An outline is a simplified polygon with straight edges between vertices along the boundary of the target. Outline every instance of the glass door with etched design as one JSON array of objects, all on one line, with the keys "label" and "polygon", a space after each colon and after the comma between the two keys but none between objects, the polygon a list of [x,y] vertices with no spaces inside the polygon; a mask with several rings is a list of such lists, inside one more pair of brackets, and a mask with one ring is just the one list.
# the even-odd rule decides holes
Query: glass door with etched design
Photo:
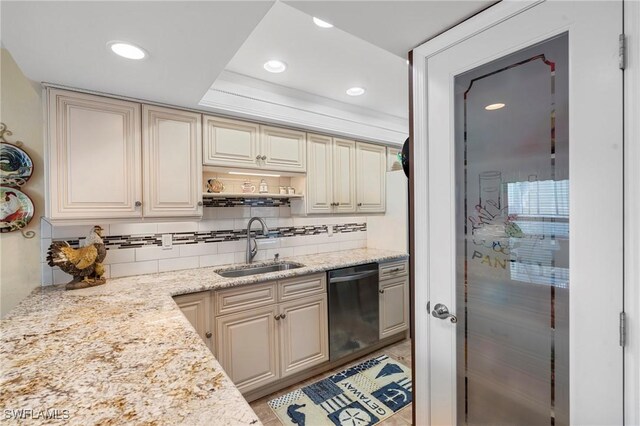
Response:
[{"label": "glass door with etched design", "polygon": [[[622,309],[622,77],[614,54],[621,23],[621,5],[617,2],[542,2],[527,6],[502,1],[491,10],[493,18],[503,9],[508,16],[461,40],[450,40],[446,47],[434,41],[434,51],[423,56],[426,87],[416,89],[415,96],[424,96],[425,119],[414,115],[414,180],[414,195],[414,216],[427,224],[416,222],[415,267],[416,326],[415,401],[416,425],[523,425],[622,424],[622,351],[619,345],[619,314]],[[428,405],[420,404],[426,390]]]},{"label": "glass door with etched design", "polygon": [[570,295],[569,258],[568,53],[568,36],[563,34],[455,77],[456,238],[457,256],[456,268],[458,419],[465,424],[569,424],[569,299]]}]

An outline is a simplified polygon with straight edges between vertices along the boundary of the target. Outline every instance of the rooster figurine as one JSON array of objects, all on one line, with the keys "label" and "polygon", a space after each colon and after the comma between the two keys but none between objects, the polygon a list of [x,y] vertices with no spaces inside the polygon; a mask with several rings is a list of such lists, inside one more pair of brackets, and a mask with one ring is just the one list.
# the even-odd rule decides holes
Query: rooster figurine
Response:
[{"label": "rooster figurine", "polygon": [[105,269],[102,263],[106,256],[106,248],[102,239],[102,228],[99,226],[94,226],[85,241],[84,246],[77,249],[70,247],[68,243],[64,241],[54,241],[49,248],[47,259],[48,265],[52,267],[57,266],[63,271],[73,276],[73,280],[66,285],[67,290],[90,287],[103,284],[107,281],[103,277]]}]

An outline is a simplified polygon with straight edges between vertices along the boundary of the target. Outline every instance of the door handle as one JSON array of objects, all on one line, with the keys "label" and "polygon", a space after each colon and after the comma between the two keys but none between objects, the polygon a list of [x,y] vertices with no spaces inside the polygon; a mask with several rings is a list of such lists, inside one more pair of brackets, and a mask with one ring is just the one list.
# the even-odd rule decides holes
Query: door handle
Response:
[{"label": "door handle", "polygon": [[434,306],[434,308],[432,312],[433,317],[445,320],[449,318],[451,323],[457,323],[457,320],[458,321],[456,316],[450,313],[446,305],[439,303]]}]

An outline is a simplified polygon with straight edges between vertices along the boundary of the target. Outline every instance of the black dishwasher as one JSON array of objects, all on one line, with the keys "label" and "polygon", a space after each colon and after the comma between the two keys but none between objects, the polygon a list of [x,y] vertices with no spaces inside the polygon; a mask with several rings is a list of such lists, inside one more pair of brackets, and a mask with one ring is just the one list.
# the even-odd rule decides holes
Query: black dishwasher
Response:
[{"label": "black dishwasher", "polygon": [[372,263],[363,265],[328,271],[329,330],[330,360],[334,361],[352,353],[357,352],[379,341],[379,296],[378,263]]}]

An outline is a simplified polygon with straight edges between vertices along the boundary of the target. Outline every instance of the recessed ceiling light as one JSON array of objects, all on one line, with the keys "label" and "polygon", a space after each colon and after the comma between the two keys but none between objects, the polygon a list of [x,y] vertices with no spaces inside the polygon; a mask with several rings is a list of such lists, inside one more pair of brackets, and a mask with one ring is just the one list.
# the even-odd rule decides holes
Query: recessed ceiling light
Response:
[{"label": "recessed ceiling light", "polygon": [[144,59],[147,55],[144,49],[129,43],[120,41],[112,41],[107,44],[110,49],[116,54],[122,57],[129,59],[137,60]]},{"label": "recessed ceiling light", "polygon": [[364,88],[360,87],[354,87],[350,88],[346,91],[347,95],[352,96],[359,96],[364,94],[366,90]]},{"label": "recessed ceiling light", "polygon": [[493,103],[495,104],[490,104],[486,106],[485,105],[485,110],[491,111],[500,109],[506,106],[505,105],[504,103]]},{"label": "recessed ceiling light", "polygon": [[286,63],[283,62],[278,60],[268,60],[264,65],[264,69],[272,73],[280,73],[285,71],[287,67]]},{"label": "recessed ceiling light", "polygon": [[313,21],[318,27],[325,28],[332,28],[333,26],[333,25],[316,17],[313,17]]}]

